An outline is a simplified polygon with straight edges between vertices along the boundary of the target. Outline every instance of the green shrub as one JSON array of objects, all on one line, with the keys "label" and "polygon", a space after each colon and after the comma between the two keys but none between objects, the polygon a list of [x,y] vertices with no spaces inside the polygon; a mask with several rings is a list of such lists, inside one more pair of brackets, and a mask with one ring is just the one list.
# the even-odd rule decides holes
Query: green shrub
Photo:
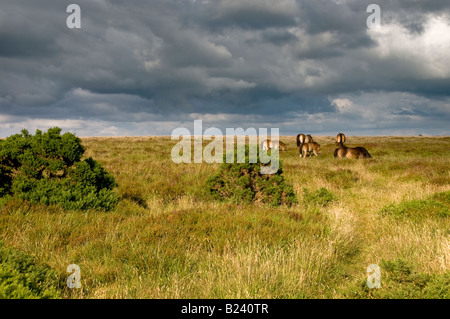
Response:
[{"label": "green shrub", "polygon": [[10,190],[12,182],[12,175],[11,177],[12,170],[7,167],[3,165],[0,165],[0,197],[2,197],[10,193]]},{"label": "green shrub", "polygon": [[85,149],[81,144],[81,139],[70,133],[61,134],[61,128],[50,128],[45,134],[38,130],[34,136],[23,130],[21,134],[12,135],[0,143],[0,158],[4,168],[0,170],[0,174],[10,178],[2,179],[0,186],[0,196],[10,193],[14,196],[34,203],[51,204],[56,204],[68,209],[102,209],[109,210],[115,207],[118,201],[117,196],[113,190],[117,185],[112,175],[103,169],[102,165],[91,158],[80,161]]},{"label": "green shrub", "polygon": [[[237,150],[234,151],[234,163],[226,163],[226,154],[218,173],[207,180],[207,187],[210,195],[217,200],[231,201],[237,203],[261,203],[276,206],[284,204],[290,206],[297,202],[294,191],[292,186],[286,183],[282,174],[282,163],[279,162],[278,170],[273,174],[261,174],[261,169],[262,163],[258,154],[256,163],[250,163],[249,148],[248,145],[245,149],[245,158],[242,164],[237,162]],[[257,151],[259,155],[259,147]]]},{"label": "green shrub", "polygon": [[61,280],[57,272],[46,265],[38,265],[31,256],[23,254],[23,253],[7,247],[0,241],[0,299],[40,299],[59,298],[60,296],[57,288]]}]

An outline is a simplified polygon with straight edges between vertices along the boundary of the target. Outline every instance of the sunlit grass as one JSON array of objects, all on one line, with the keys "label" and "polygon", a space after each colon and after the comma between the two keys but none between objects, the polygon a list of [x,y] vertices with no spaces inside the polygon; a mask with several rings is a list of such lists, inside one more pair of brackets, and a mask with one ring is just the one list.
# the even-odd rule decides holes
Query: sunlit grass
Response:
[{"label": "sunlit grass", "polygon": [[81,267],[82,290],[63,289],[62,295],[67,298],[281,298],[418,297],[420,291],[411,296],[404,292],[409,282],[400,284],[401,290],[395,291],[395,280],[380,289],[378,295],[368,294],[361,285],[367,276],[366,269],[369,264],[389,265],[403,259],[420,274],[443,276],[450,267],[450,218],[445,216],[435,217],[432,212],[449,210],[449,203],[434,204],[436,194],[450,191],[450,137],[348,137],[348,146],[364,146],[374,158],[369,160],[334,159],[333,154],[335,147],[333,137],[316,137],[317,142],[322,145],[322,155],[300,159],[294,137],[282,137],[289,150],[280,153],[286,182],[292,184],[299,204],[274,208],[261,205],[221,203],[209,199],[204,190],[206,179],[217,172],[220,164],[174,164],[169,156],[175,142],[168,137],[84,138],[85,156],[98,160],[115,178],[118,184],[119,205],[112,211],[68,211],[56,206],[31,205],[15,199],[2,206],[0,216],[0,238],[6,245],[31,255],[55,269],[65,278],[67,265],[75,263]]}]

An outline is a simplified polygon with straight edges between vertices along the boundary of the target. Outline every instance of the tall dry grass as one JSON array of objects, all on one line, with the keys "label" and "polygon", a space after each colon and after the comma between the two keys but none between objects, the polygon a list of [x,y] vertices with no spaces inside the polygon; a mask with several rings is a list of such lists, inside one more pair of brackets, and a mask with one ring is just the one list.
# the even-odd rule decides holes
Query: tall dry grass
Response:
[{"label": "tall dry grass", "polygon": [[[323,298],[374,297],[363,293],[362,283],[367,276],[366,269],[368,265],[403,259],[409,262],[418,274],[444,275],[450,267],[450,219],[431,215],[423,219],[399,218],[379,213],[389,204],[399,205],[412,200],[427,200],[435,194],[450,191],[450,172],[448,162],[450,151],[450,137],[348,137],[348,146],[365,146],[373,156],[372,160],[333,159],[334,137],[315,137],[322,146],[321,156],[301,159],[295,145],[295,137],[281,137],[289,149],[281,154],[286,181],[293,186],[300,203],[292,207],[269,208],[264,206],[217,203],[207,198],[204,187],[206,179],[217,171],[219,164],[174,164],[170,158],[171,149],[176,142],[167,137],[126,137],[122,138],[83,138],[87,150],[85,156],[92,156],[114,175],[118,183],[119,206],[111,212],[85,211],[67,211],[58,207],[31,205],[15,200],[3,205],[0,216],[0,239],[10,246],[30,254],[59,271],[63,277],[68,264],[76,263],[81,267],[82,289],[76,290],[62,289],[66,298]],[[334,200],[325,205],[306,201],[304,188],[312,194],[323,187],[334,195]],[[392,297],[387,290],[382,297]]]}]

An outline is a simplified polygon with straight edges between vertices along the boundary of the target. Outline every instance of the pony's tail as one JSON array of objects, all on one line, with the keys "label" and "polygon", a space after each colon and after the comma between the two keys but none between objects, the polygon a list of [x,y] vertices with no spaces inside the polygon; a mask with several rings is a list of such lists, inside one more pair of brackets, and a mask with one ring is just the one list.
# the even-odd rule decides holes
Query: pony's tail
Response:
[{"label": "pony's tail", "polygon": [[345,135],[343,133],[339,133],[337,136],[336,141],[336,145],[339,146],[344,146],[345,139]]},{"label": "pony's tail", "polygon": [[[299,134],[298,134],[296,138],[297,143],[297,147],[299,148],[300,155],[302,152],[302,148],[304,144],[305,140],[305,136],[301,133]],[[300,138],[300,137],[303,137],[301,141]]]}]

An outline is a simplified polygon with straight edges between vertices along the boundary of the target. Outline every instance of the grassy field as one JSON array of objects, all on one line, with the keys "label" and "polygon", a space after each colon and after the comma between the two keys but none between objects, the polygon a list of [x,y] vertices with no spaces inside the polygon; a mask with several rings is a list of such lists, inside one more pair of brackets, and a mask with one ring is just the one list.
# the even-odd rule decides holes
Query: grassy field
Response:
[{"label": "grassy field", "polygon": [[[54,206],[31,205],[23,201],[13,200],[5,204],[0,210],[0,240],[7,246],[34,257],[38,263],[47,264],[61,274],[60,292],[62,298],[450,298],[450,137],[358,137],[348,136],[346,146],[364,146],[374,158],[369,160],[334,159],[334,137],[317,137],[316,141],[322,145],[322,153],[317,157],[299,158],[294,137],[281,137],[289,149],[281,154],[285,179],[294,187],[299,203],[291,207],[274,207],[216,202],[206,197],[205,186],[206,179],[217,172],[219,164],[176,164],[171,161],[171,149],[176,142],[164,137],[82,138],[86,150],[85,157],[92,156],[116,177],[120,201],[116,209],[108,212],[88,211],[70,211]],[[69,264],[80,265],[82,289],[65,288],[66,269]],[[381,271],[381,289],[368,289],[366,268],[371,264],[379,264]]]}]

